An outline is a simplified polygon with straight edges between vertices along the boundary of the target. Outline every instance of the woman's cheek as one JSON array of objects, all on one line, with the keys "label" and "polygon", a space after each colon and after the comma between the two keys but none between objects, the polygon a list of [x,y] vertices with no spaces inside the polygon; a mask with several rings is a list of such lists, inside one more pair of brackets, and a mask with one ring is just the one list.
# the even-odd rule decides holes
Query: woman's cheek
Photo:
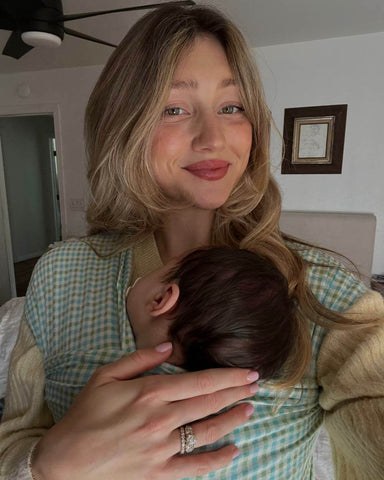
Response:
[{"label": "woman's cheek", "polygon": [[185,145],[185,140],[181,129],[174,125],[168,125],[166,126],[158,127],[153,138],[151,153],[152,161],[159,164],[169,163],[176,160],[181,160],[182,152]]}]

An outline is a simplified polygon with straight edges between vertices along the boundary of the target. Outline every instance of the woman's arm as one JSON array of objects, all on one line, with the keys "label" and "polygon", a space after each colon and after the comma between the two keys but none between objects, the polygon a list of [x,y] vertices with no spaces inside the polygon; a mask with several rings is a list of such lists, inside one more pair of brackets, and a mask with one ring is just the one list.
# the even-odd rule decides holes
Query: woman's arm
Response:
[{"label": "woman's arm", "polygon": [[30,478],[28,463],[30,454],[34,445],[53,424],[53,419],[44,400],[44,375],[43,362],[40,352],[35,343],[34,337],[23,319],[20,325],[19,335],[10,360],[8,381],[5,408],[0,429],[0,479],[22,480]]},{"label": "woman's arm", "polygon": [[325,412],[325,425],[330,436],[337,480],[368,480],[384,478],[384,305],[383,298],[377,293],[368,291],[346,313],[352,319],[356,318],[370,320],[374,318],[382,318],[381,324],[361,330],[330,330],[325,339],[320,350],[318,362],[318,373],[319,383],[323,390],[320,396],[320,403]]}]

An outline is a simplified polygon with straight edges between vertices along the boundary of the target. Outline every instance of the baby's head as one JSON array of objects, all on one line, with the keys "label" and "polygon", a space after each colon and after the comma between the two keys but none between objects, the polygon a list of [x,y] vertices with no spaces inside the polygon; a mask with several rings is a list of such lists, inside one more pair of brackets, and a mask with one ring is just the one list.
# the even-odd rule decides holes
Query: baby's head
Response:
[{"label": "baby's head", "polygon": [[190,370],[227,366],[256,369],[262,379],[270,379],[279,372],[294,346],[294,300],[289,297],[286,279],[271,262],[249,251],[224,247],[216,247],[196,250],[184,257],[179,262],[168,264],[139,280],[128,295],[127,308],[137,339],[143,338],[145,343],[138,342],[138,348],[168,340],[173,341],[175,353],[170,361]]}]

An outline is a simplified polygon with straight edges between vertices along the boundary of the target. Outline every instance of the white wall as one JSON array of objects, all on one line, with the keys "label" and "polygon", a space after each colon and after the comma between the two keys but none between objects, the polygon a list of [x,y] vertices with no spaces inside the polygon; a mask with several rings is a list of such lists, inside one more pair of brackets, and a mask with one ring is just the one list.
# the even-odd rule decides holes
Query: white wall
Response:
[{"label": "white wall", "polygon": [[268,102],[279,130],[283,133],[284,108],[338,104],[348,104],[346,131],[342,175],[280,175],[281,140],[275,134],[272,152],[275,175],[283,192],[283,209],[291,210],[353,212],[375,213],[377,224],[373,273],[384,273],[384,87],[384,33],[373,34],[259,48],[255,53],[261,70]]},{"label": "white wall", "polygon": [[[384,160],[384,129],[383,125],[384,89],[384,33],[259,48],[256,53],[262,72],[268,101],[279,129],[283,131],[284,108],[306,106],[348,103],[348,113],[342,175],[280,175],[279,170],[281,151],[280,144],[275,143],[273,150],[273,162],[276,167],[276,176],[283,192],[283,208],[289,210],[360,212],[374,213],[377,217],[376,247],[373,269],[375,273],[384,272]],[[87,98],[102,68],[96,66],[9,75],[0,75],[0,116],[3,105],[15,105],[55,103],[59,105],[60,114],[63,173],[61,194],[63,214],[65,221],[63,237],[85,233],[84,214],[70,210],[70,200],[84,197],[86,190],[86,174],[83,138],[83,117]],[[17,95],[17,86],[23,83],[29,84],[32,93],[26,100]]]},{"label": "white wall", "polygon": [[[58,159],[61,188],[60,195],[63,226],[63,238],[84,234],[86,230],[84,212],[71,210],[71,200],[85,200],[86,190],[86,164],[83,137],[83,119],[85,107],[90,93],[102,67],[96,66],[92,67],[73,68],[21,73],[9,75],[0,75],[0,115],[7,113],[14,108],[20,114],[24,108],[30,115],[36,106],[35,111],[41,113],[41,105],[58,105],[59,113],[59,125],[55,125],[55,132],[58,143]],[[19,97],[18,91],[19,85],[27,85],[30,89],[30,95],[26,98]]]}]

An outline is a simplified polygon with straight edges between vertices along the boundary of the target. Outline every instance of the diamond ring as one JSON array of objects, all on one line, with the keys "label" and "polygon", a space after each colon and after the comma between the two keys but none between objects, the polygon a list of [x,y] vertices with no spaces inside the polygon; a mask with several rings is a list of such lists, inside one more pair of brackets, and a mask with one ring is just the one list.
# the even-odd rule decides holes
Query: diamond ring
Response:
[{"label": "diamond ring", "polygon": [[179,427],[180,433],[180,441],[181,443],[180,454],[183,455],[187,453],[191,453],[194,449],[196,445],[197,441],[192,428],[190,425],[187,425]]}]

